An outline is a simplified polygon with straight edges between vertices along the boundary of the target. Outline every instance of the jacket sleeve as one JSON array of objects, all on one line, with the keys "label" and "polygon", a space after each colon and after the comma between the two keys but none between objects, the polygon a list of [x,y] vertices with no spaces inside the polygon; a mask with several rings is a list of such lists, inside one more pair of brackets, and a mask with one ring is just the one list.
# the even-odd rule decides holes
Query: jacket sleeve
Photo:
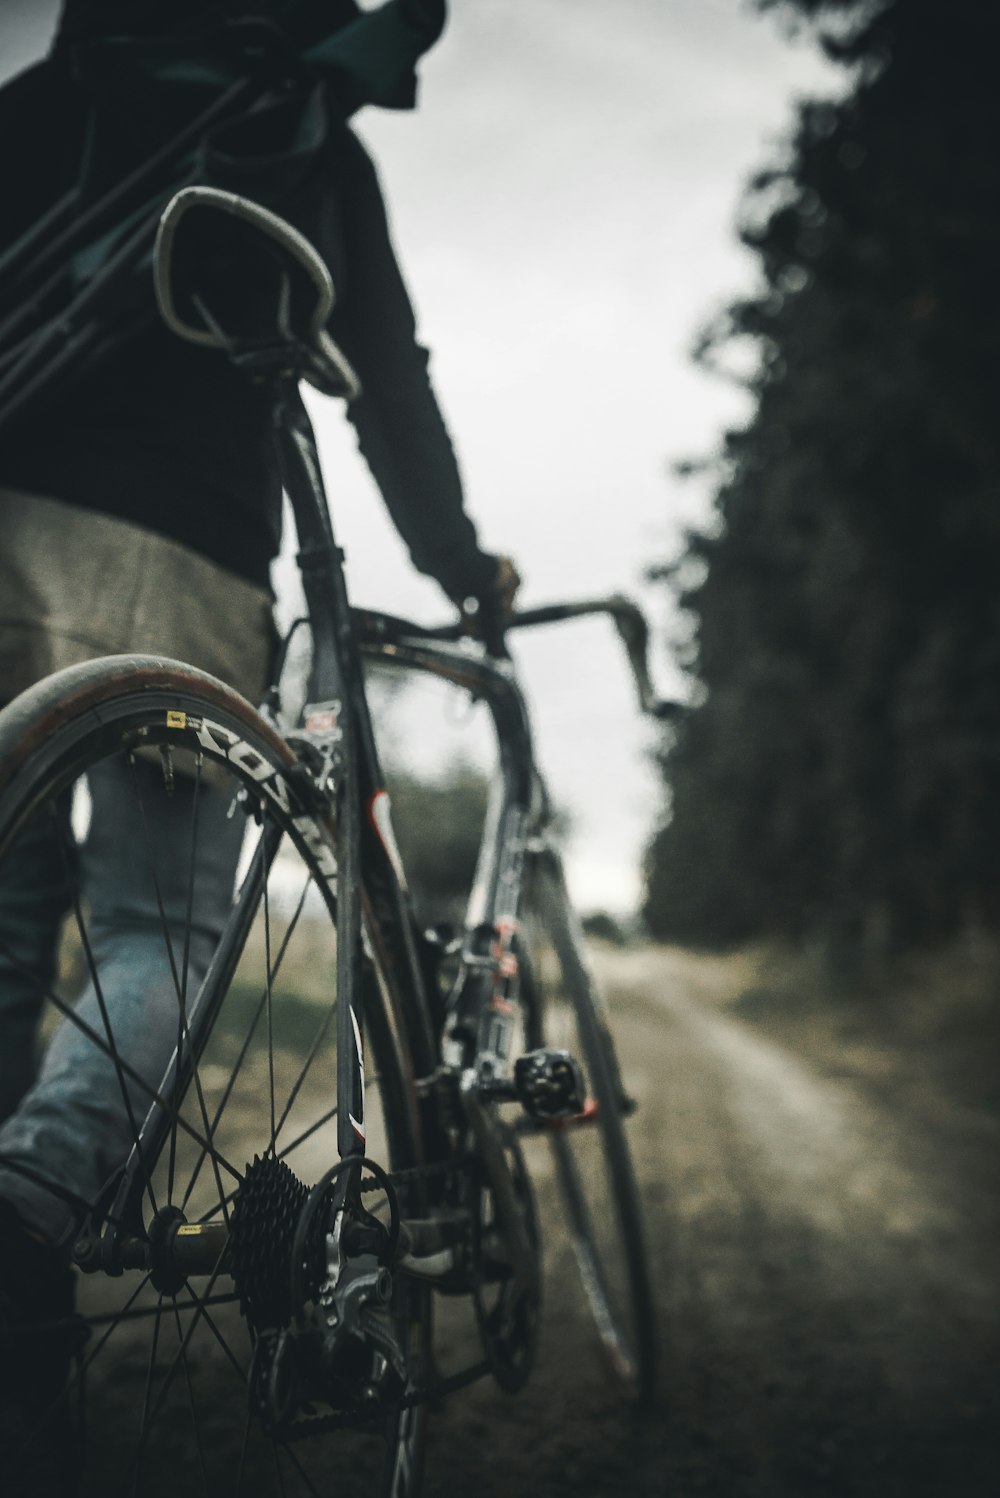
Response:
[{"label": "jacket sleeve", "polygon": [[339,297],[329,327],[356,369],[364,391],[347,409],[362,452],[417,569],[435,578],[453,598],[484,592],[495,575],[496,559],[480,549],[473,523],[464,510],[462,485],[454,450],[429,379],[427,351],[417,343],[414,315],[392,248],[384,205],[373,165],[357,139],[347,131],[338,163],[342,265],[333,267]]},{"label": "jacket sleeve", "polygon": [[45,58],[0,87],[0,219],[0,251],[5,250],[66,192],[74,186],[86,124],[85,106],[63,59]]}]

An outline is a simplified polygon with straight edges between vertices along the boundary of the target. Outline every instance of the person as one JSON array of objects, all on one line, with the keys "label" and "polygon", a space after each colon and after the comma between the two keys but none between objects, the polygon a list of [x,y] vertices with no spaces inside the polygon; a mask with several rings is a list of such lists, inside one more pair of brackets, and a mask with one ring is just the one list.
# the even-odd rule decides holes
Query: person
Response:
[{"label": "person", "polygon": [[[0,703],[56,669],[91,657],[128,650],[182,659],[225,680],[253,702],[267,683],[274,645],[270,567],[280,548],[282,495],[266,395],[218,353],[183,343],[155,321],[89,374],[5,434],[0,454]],[[124,766],[105,765],[90,778],[91,830],[76,868],[69,867],[58,827],[41,822],[25,834],[0,889],[0,1328],[72,1303],[68,1261],[81,1213],[128,1150],[132,1135],[110,1063],[69,1024],[61,1025],[36,1075],[36,1035],[43,994],[52,981],[61,920],[74,897],[87,901],[103,991],[86,984],[77,1011],[94,1022],[103,1003],[136,1073],[157,1083],[176,1039],[176,999],[164,986],[161,925],[153,894],[132,865],[125,827],[135,804]],[[346,408],[361,451],[417,569],[437,580],[450,600],[501,613],[511,605],[520,578],[511,559],[484,550],[466,507],[456,456],[429,377],[427,357],[394,250],[378,177],[367,151],[329,98],[325,105],[323,145],[275,206],[314,241],[332,272],[338,298],[328,329],[361,378],[362,394]],[[200,840],[197,923],[190,941],[188,986],[193,991],[205,972],[231,901],[241,830],[209,788],[198,816],[212,826]],[[157,895],[170,925],[182,925],[186,893],[177,817],[150,797],[151,830],[167,874]],[[59,1362],[43,1347],[6,1380],[7,1408],[51,1405]]]}]

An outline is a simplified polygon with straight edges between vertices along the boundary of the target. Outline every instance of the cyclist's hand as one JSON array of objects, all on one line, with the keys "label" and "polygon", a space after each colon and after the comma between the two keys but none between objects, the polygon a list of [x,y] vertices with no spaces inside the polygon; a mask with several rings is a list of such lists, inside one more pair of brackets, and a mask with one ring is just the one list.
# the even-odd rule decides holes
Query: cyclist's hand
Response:
[{"label": "cyclist's hand", "polygon": [[520,573],[513,559],[505,554],[497,557],[497,573],[493,589],[501,605],[505,624],[513,613],[514,602],[522,581]]},{"label": "cyclist's hand", "polygon": [[497,556],[495,576],[489,588],[469,598],[457,600],[466,632],[482,640],[490,654],[496,657],[507,656],[504,636],[506,625],[513,611],[513,604],[522,580],[516,564],[510,556]]}]

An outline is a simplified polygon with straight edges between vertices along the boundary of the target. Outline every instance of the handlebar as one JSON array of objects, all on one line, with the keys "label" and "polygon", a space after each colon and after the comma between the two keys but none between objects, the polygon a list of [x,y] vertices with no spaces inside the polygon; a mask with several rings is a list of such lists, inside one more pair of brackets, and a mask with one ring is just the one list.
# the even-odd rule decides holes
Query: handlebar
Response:
[{"label": "handlebar", "polygon": [[603,614],[610,617],[623,644],[636,687],[640,709],[643,713],[663,721],[675,718],[681,709],[681,704],[658,696],[653,685],[648,661],[649,633],[648,622],[638,605],[624,595],[616,594],[603,599],[541,606],[514,614],[507,625],[508,629],[530,627]]},{"label": "handlebar", "polygon": [[[506,623],[507,631],[533,627],[599,615],[610,617],[623,644],[635,684],[641,712],[662,721],[674,720],[683,709],[683,705],[673,700],[659,697],[654,689],[648,663],[649,629],[647,620],[638,605],[624,595],[616,594],[602,599],[551,604],[514,612]],[[383,642],[407,637],[453,643],[467,636],[467,631],[460,621],[437,627],[418,626],[397,617],[364,609],[353,609],[352,613],[361,641]]]}]

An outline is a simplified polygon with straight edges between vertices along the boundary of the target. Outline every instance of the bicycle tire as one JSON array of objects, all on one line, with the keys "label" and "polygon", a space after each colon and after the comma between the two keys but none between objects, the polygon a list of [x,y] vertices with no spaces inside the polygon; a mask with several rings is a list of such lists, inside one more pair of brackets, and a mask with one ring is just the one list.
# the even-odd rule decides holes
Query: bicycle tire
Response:
[{"label": "bicycle tire", "polygon": [[623,1388],[642,1407],[649,1407],[655,1391],[657,1355],[656,1314],[639,1191],[624,1121],[630,1108],[620,1074],[606,1009],[592,977],[558,863],[550,852],[537,857],[527,879],[528,899],[522,924],[521,987],[526,1049],[545,1046],[568,1050],[582,1066],[585,1086],[584,1115],[546,1126],[572,1250],[603,1351]]},{"label": "bicycle tire", "polygon": [[[183,815],[191,853],[179,984],[176,922],[161,899],[156,846],[146,846],[176,1001],[177,1039],[145,1118],[135,1104],[126,1183],[100,1198],[95,1222],[102,1229],[112,1208],[151,1235],[165,1208],[179,1210],[190,1223],[235,1220],[243,1200],[244,1261],[266,1264],[236,1284],[233,1241],[207,1281],[156,1289],[137,1273],[78,1275],[81,1304],[69,1330],[89,1336],[67,1387],[73,1398],[96,1393],[85,1492],[162,1493],[189,1482],[244,1494],[370,1492],[377,1482],[393,1498],[412,1498],[419,1486],[425,1430],[423,1408],[386,1416],[375,1437],[351,1434],[301,1440],[262,1431],[250,1412],[254,1359],[263,1338],[250,1313],[260,1278],[282,1296],[286,1263],[272,1243],[284,1243],[300,1195],[279,1180],[281,1159],[304,1189],[336,1161],[336,1057],[331,1055],[336,898],[330,868],[330,825],[299,786],[293,751],[245,700],[213,678],[183,664],[146,657],[112,657],[69,668],[39,684],[0,712],[0,890],[10,896],[26,829],[61,820],[62,853],[76,857],[82,836],[55,806],[109,775],[135,781],[138,808],[128,830],[119,832],[122,858],[151,816],[158,830]],[[366,988],[368,1150],[390,1171],[422,1163],[418,1111],[403,1024],[386,985],[369,981]],[[234,899],[199,993],[187,991],[201,910],[196,877],[207,827],[221,827],[222,795],[230,820],[244,818],[242,870],[255,843],[264,872],[254,923],[238,916]],[[430,1291],[398,1275],[385,1320],[408,1350],[412,1379],[420,1379],[429,1333]],[[111,971],[96,971],[102,944],[95,914],[76,898],[70,917],[91,1005]],[[119,1042],[116,1012],[102,1047],[74,1027],[116,1073],[122,1097],[139,1086]],[[202,1011],[211,1018],[193,1064],[190,1024]],[[213,964],[236,923],[238,953],[217,971]],[[94,1194],[50,1175],[55,1199]],[[132,1454],[122,1458],[123,1433],[138,1412]],[[22,959],[3,941],[0,953],[9,975]],[[154,1116],[164,1125],[155,1159],[143,1140],[155,1137]],[[47,978],[35,985],[67,1007]],[[91,826],[86,837],[112,836]],[[246,1190],[253,1169],[257,1195]]]}]

